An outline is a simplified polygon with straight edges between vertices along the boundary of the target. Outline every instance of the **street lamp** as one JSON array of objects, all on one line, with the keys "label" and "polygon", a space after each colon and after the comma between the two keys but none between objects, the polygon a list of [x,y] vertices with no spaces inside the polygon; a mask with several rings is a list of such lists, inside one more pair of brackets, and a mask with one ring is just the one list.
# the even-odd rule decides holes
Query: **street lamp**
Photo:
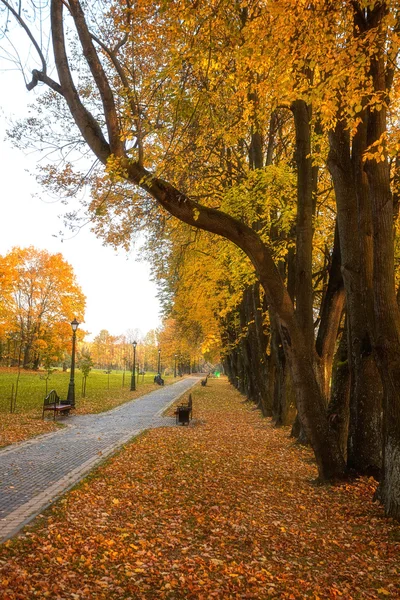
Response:
[{"label": "street lamp", "polygon": [[130,390],[133,391],[137,390],[136,389],[135,374],[136,354],[136,349],[137,343],[135,340],[132,345],[133,345],[133,364],[132,369],[131,386]]},{"label": "street lamp", "polygon": [[161,375],[161,358],[160,360],[161,354],[161,350],[162,349],[158,348],[158,374]]},{"label": "street lamp", "polygon": [[177,355],[175,352],[174,357],[174,378],[178,377],[177,376]]},{"label": "street lamp", "polygon": [[70,404],[75,409],[75,385],[74,381],[75,361],[76,334],[79,324],[75,317],[71,323],[72,333],[73,331],[72,338],[72,354],[71,361],[70,378],[68,391],[67,398],[67,404]]}]

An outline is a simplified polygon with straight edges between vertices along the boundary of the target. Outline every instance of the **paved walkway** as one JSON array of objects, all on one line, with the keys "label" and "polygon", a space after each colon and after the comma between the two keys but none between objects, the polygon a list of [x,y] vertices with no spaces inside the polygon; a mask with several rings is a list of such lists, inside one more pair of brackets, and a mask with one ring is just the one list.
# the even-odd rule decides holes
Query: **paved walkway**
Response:
[{"label": "paved walkway", "polygon": [[0,542],[12,537],[28,522],[84,476],[96,465],[122,445],[145,429],[174,424],[176,419],[161,416],[167,407],[198,382],[199,378],[187,378],[148,394],[105,413],[94,415],[72,416],[65,421],[69,426],[53,433],[0,450]]}]

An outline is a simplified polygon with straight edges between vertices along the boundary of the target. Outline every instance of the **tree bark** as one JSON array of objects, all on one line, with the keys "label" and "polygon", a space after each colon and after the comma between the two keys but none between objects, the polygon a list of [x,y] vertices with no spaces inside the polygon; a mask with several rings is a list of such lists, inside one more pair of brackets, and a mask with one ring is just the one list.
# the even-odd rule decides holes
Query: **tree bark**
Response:
[{"label": "tree bark", "polygon": [[296,100],[291,107],[294,117],[296,137],[295,144],[295,157],[297,168],[297,206],[296,229],[296,287],[295,291],[296,315],[301,326],[304,337],[312,354],[315,344],[314,333],[313,303],[312,260],[313,222],[313,195],[314,189],[311,150],[311,108],[302,100]]},{"label": "tree bark", "polygon": [[[380,488],[379,494],[384,504],[386,514],[400,520],[400,400],[399,396],[400,382],[400,313],[396,298],[394,271],[393,216],[393,199],[391,194],[389,165],[385,149],[383,149],[381,155],[366,161],[365,169],[367,173],[374,228],[374,275],[373,279],[375,336],[374,343],[384,390],[383,413],[383,477]],[[388,94],[385,61],[385,31],[383,27],[383,20],[388,9],[386,2],[379,2],[368,12],[368,27],[376,30],[376,49],[371,58],[370,71],[375,90],[383,100],[379,110],[370,107],[368,118],[367,141],[369,146],[383,140],[386,133]]]},{"label": "tree bark", "polygon": [[[354,173],[361,158],[356,141],[353,145],[353,155],[350,150],[350,137],[344,123],[338,122],[335,130],[329,133],[330,147],[328,165],[333,180],[337,205],[337,217],[341,254],[342,272],[346,294],[346,310],[348,319],[349,351],[349,367],[351,375],[349,439],[348,452],[348,465],[357,472],[366,474],[379,473],[381,462],[380,416],[381,412],[379,385],[379,377],[372,354],[368,304],[367,266],[368,262],[364,260],[364,269],[361,257],[362,250],[368,246],[364,239],[365,227],[361,228],[359,217],[359,208],[363,203],[363,187],[360,182],[357,190]],[[357,134],[362,136],[362,127]]]}]

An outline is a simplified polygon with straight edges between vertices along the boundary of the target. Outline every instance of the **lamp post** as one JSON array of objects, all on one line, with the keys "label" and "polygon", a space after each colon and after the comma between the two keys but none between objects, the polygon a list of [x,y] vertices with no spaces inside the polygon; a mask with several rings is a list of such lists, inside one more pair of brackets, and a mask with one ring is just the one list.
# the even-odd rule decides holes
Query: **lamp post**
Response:
[{"label": "lamp post", "polygon": [[161,350],[162,349],[158,348],[158,374],[161,375],[161,358],[160,360],[161,354]]},{"label": "lamp post", "polygon": [[174,378],[178,377],[177,376],[177,355],[175,352],[174,359]]},{"label": "lamp post", "polygon": [[130,390],[133,391],[137,390],[136,389],[135,373],[136,355],[136,349],[137,343],[135,340],[132,345],[133,345],[133,364],[132,369],[131,386]]},{"label": "lamp post", "polygon": [[80,323],[75,319],[71,322],[72,334],[72,352],[71,361],[70,378],[67,397],[67,403],[71,405],[75,409],[75,385],[74,381],[75,363],[76,334],[77,329]]}]

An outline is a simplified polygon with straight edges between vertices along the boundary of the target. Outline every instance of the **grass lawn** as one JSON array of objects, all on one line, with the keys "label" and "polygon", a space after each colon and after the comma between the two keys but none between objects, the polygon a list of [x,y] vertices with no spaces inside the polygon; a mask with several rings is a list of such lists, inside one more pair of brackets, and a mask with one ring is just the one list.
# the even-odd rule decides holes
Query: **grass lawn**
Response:
[{"label": "grass lawn", "polygon": [[316,469],[311,451],[297,445],[289,438],[287,429],[276,429],[223,380],[211,379],[207,387],[193,389],[194,420],[190,426],[151,430],[137,438],[49,509],[17,539],[5,543],[0,551],[0,587],[3,600],[43,598],[59,599],[134,600],[202,600],[327,599],[400,598],[400,526],[384,516],[381,506],[371,501],[376,482],[366,478],[336,486],[315,486]]},{"label": "grass lawn", "polygon": [[[51,421],[52,413],[47,413],[46,421],[42,421],[42,414],[43,400],[48,390],[55,389],[62,400],[67,396],[70,373],[59,371],[52,373],[47,381],[45,372],[21,371],[19,381],[16,370],[0,368],[0,447],[27,439],[36,435],[53,431],[62,424],[62,420],[55,424]],[[155,373],[146,373],[144,377],[140,376],[136,391],[130,392],[131,373],[114,370],[110,375],[100,370],[92,370],[87,378],[86,397],[82,399],[82,374],[78,369],[75,373],[76,414],[99,413],[110,409],[158,388],[153,381]],[[18,379],[18,384],[15,412],[10,415],[10,400],[13,386],[15,391]],[[173,383],[174,379],[171,375],[165,378],[165,385]]]}]

